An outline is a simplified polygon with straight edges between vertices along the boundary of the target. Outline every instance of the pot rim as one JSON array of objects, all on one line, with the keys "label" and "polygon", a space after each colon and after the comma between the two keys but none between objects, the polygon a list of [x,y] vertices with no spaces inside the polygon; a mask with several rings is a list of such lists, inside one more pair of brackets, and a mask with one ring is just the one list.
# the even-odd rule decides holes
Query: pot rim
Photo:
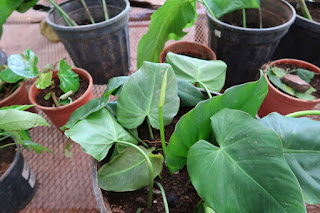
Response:
[{"label": "pot rim", "polygon": [[[4,173],[0,178],[0,183],[9,175],[16,165],[19,159],[19,155],[21,155],[21,151],[20,146],[19,144],[16,144],[16,148],[17,147],[14,159],[11,164],[10,166]],[[15,142],[15,141],[12,137],[11,139]]]},{"label": "pot rim", "polygon": [[[36,100],[36,96],[39,94],[40,90],[36,88],[36,81],[33,83],[30,89],[29,93],[29,97],[31,104],[35,105],[38,108],[42,110],[49,111],[55,111],[59,110],[59,111],[67,109],[71,106],[76,104],[81,101],[82,98],[89,94],[92,89],[93,85],[93,80],[91,75],[85,70],[81,68],[73,67],[71,69],[79,75],[79,73],[84,74],[84,78],[88,80],[89,82],[88,87],[84,93],[77,99],[73,102],[69,104],[63,106],[57,107],[47,107],[39,105]],[[35,91],[34,95],[32,95],[32,92],[34,89]],[[56,70],[53,72],[57,72]]]},{"label": "pot rim", "polygon": [[[274,90],[276,94],[295,102],[302,103],[320,103],[320,98],[310,101],[296,98],[284,93],[276,88],[274,86],[269,80],[266,73],[263,74],[265,75],[268,85],[269,89],[270,89]],[[309,70],[316,73],[320,73],[320,68],[308,62],[302,60],[286,58],[285,59],[281,59],[277,60],[271,62],[270,65],[271,66],[279,64],[283,64],[285,62],[290,62],[291,65],[293,61],[294,62],[293,64],[297,63],[301,63],[308,66],[312,67],[313,70]],[[285,63],[288,64],[290,63]]]},{"label": "pot rim", "polygon": [[[50,16],[51,18],[52,14],[56,9],[53,7],[47,14],[45,20],[46,18],[46,21],[52,28],[67,31],[71,31],[71,32],[75,30],[82,31],[88,31],[96,29],[103,28],[107,26],[111,25],[119,21],[123,18],[128,14],[130,8],[130,4],[128,0],[121,0],[124,1],[126,5],[125,7],[120,13],[113,17],[108,20],[100,22],[93,24],[84,25],[76,26],[66,26],[57,24],[52,21],[51,22]],[[58,5],[61,6],[62,6],[71,2],[78,2],[75,0],[69,0]]]},{"label": "pot rim", "polygon": [[22,81],[17,89],[10,95],[4,99],[0,101],[0,105],[6,104],[4,103],[7,102],[12,99],[22,90],[23,90],[23,87],[25,87],[25,83],[26,82]]},{"label": "pot rim", "polygon": [[206,13],[208,17],[218,24],[227,28],[230,28],[236,31],[242,31],[250,33],[250,32],[253,33],[259,32],[264,33],[268,33],[273,31],[277,31],[293,24],[297,15],[295,10],[294,7],[287,2],[283,0],[280,1],[287,6],[291,10],[292,14],[291,18],[286,22],[280,25],[274,26],[275,27],[261,28],[245,28],[228,24],[219,20],[211,15],[208,11],[208,9]]}]

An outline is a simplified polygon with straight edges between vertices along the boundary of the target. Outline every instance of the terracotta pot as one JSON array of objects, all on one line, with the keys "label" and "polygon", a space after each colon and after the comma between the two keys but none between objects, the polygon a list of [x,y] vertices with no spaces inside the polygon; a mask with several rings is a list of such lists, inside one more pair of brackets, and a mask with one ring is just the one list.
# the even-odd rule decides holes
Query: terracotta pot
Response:
[{"label": "terracotta pot", "polygon": [[[159,59],[160,63],[165,63],[165,59],[168,52],[173,52],[173,53],[185,55],[198,58],[200,59],[209,60],[216,60],[216,56],[214,52],[209,48],[208,47],[198,43],[192,42],[187,42],[181,41],[183,42],[177,42],[165,48],[160,54]],[[200,57],[195,57],[198,56]]]},{"label": "terracotta pot", "polygon": [[[319,102],[320,104],[320,99],[316,99],[312,101],[303,100],[291,96],[280,91],[273,86],[268,79],[266,74],[265,74],[268,84],[268,93],[261,106],[258,112],[258,116],[262,117],[272,112],[277,112],[283,115],[298,111],[306,110],[310,110],[314,108]],[[295,59],[282,59],[274,61],[269,65],[273,66],[279,64],[292,64],[305,69],[312,71],[316,73],[320,73],[320,69],[314,65],[307,62]]]},{"label": "terracotta pot", "polygon": [[[32,104],[33,104],[38,108],[42,110],[58,128],[64,125],[68,120],[70,116],[76,109],[85,104],[93,98],[93,81],[91,75],[86,71],[80,68],[72,68],[73,71],[78,74],[80,78],[82,78],[86,79],[89,83],[88,87],[84,94],[79,98],[70,104],[64,106],[56,107],[47,107],[39,105],[36,100],[37,95],[40,93],[40,90],[36,88],[35,83],[36,85],[36,82],[32,85],[29,94],[29,98]],[[54,72],[53,78],[57,78],[57,72],[58,71]]]},{"label": "terracotta pot", "polygon": [[15,105],[26,105],[30,104],[29,98],[28,97],[28,93],[26,89],[25,84],[23,81],[20,85],[11,95],[4,99],[0,101],[0,107]]}]

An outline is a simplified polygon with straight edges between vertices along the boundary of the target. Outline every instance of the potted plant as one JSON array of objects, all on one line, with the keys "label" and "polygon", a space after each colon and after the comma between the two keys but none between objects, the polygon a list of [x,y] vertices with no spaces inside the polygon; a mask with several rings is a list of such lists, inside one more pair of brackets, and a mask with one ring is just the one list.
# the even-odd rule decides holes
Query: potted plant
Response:
[{"label": "potted plant", "polygon": [[39,78],[32,84],[29,94],[29,98],[32,104],[43,111],[57,127],[61,127],[66,123],[72,112],[93,98],[93,93],[92,89],[93,85],[93,81],[91,75],[86,71],[80,68],[71,68],[63,58],[60,62],[59,69],[55,71],[52,66],[45,67],[43,71],[39,74]]},{"label": "potted plant", "polygon": [[50,0],[50,2],[55,8],[48,12],[46,19],[47,23],[52,27],[61,40],[76,66],[88,70],[93,77],[95,84],[106,84],[111,77],[127,74],[130,67],[129,34],[128,27],[129,10],[130,6],[128,0],[93,0],[81,1],[73,0],[62,3],[59,7],[54,1]]},{"label": "potted plant", "polygon": [[311,63],[317,66],[320,66],[320,59],[317,48],[320,44],[319,34],[320,32],[320,22],[317,16],[319,10],[320,4],[319,2],[315,2],[300,0],[298,1],[291,1],[291,4],[296,8],[297,12],[297,16],[294,22],[285,36],[281,40],[272,58],[273,60],[285,58],[293,58],[303,60]]},{"label": "potted plant", "polygon": [[42,151],[46,151],[50,152],[50,150],[32,141],[28,129],[39,126],[49,126],[45,119],[38,115],[30,112],[22,111],[32,106],[33,105],[25,105],[23,106],[14,106],[2,108],[0,110],[1,123],[0,126],[1,131],[0,150],[0,208],[2,212],[15,212],[24,207],[28,204],[34,195],[37,187],[37,183],[34,174],[23,157],[21,151],[21,145],[28,150],[32,149],[37,153],[41,153]]},{"label": "potted plant", "polygon": [[[295,18],[295,11],[286,1],[264,1],[260,3],[259,1],[242,1],[234,0],[226,1],[210,0],[201,2],[207,9],[209,31],[209,45],[217,55],[218,58],[224,61],[228,64],[228,69],[225,87],[229,87],[233,85],[255,80],[259,77],[258,68],[270,59],[281,37],[285,34]],[[143,61],[149,61],[158,62],[158,56],[167,40],[171,39],[180,40],[185,34],[182,29],[192,26],[197,17],[196,8],[196,1],[179,1],[169,0],[151,16],[151,21],[148,33],[143,36],[138,45],[138,68],[142,65]],[[259,9],[246,9],[248,8],[261,8]]]},{"label": "potted plant", "polygon": [[320,101],[319,75],[320,69],[314,65],[304,61],[295,59],[281,59],[272,62],[267,65],[265,69],[265,75],[267,78],[268,86],[269,90],[267,95],[259,110],[258,115],[262,117],[272,112],[277,112],[284,115],[298,111],[307,110],[312,110]]}]

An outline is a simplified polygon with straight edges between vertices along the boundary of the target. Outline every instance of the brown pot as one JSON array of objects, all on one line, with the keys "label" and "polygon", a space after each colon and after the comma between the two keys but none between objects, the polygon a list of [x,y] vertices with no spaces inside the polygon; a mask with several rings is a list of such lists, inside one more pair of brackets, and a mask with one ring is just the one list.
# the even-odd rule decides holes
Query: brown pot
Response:
[{"label": "brown pot", "polygon": [[[41,91],[35,87],[36,82],[32,85],[29,94],[29,98],[32,104],[33,104],[38,108],[42,110],[58,128],[64,125],[68,120],[70,116],[76,109],[85,104],[93,98],[93,81],[91,75],[86,71],[80,68],[72,68],[73,71],[78,74],[80,78],[82,78],[86,79],[89,83],[88,87],[84,94],[79,98],[70,104],[64,106],[56,107],[47,107],[39,105],[36,101],[36,97],[40,92]],[[53,74],[53,78],[57,78],[57,71]]]},{"label": "brown pot", "polygon": [[28,96],[28,93],[26,89],[25,84],[23,81],[20,85],[11,95],[4,99],[0,101],[0,107],[15,105],[29,105],[30,103]]},{"label": "brown pot", "polygon": [[[310,110],[314,108],[319,102],[320,104],[320,99],[316,99],[312,101],[304,100],[293,97],[282,92],[277,89],[272,85],[268,79],[266,74],[265,74],[268,84],[268,93],[261,106],[258,112],[258,116],[262,117],[272,112],[277,112],[283,115],[299,111],[306,110]],[[320,73],[320,69],[316,66],[307,62],[301,60],[293,59],[282,59],[271,62],[270,67],[279,64],[292,64],[305,69],[312,71],[316,73]]]},{"label": "brown pot", "polygon": [[182,42],[177,42],[165,48],[160,54],[159,59],[160,63],[165,63],[166,56],[168,52],[172,52],[176,54],[179,54],[201,59],[206,60],[216,60],[216,56],[214,52],[211,49],[204,45],[198,43],[181,41]]}]

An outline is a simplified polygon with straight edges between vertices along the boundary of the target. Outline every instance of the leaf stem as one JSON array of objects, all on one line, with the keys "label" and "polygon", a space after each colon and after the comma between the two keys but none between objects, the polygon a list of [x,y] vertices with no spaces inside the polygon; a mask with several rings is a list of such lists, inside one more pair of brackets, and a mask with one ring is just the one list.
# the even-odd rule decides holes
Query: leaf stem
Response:
[{"label": "leaf stem", "polygon": [[305,0],[298,0],[299,3],[301,8],[302,13],[304,17],[310,20],[312,20],[312,18],[305,2]]},{"label": "leaf stem", "polygon": [[169,213],[169,209],[168,204],[165,193],[165,191],[161,184],[157,182],[156,183],[159,188],[160,189],[163,200],[163,202],[165,209],[165,213]]},{"label": "leaf stem", "polygon": [[149,132],[151,140],[155,139],[154,138],[154,136],[152,130],[152,129],[149,118],[148,117],[146,118]]},{"label": "leaf stem", "polygon": [[85,1],[83,0],[81,0],[81,2],[83,6],[84,7],[87,14],[92,24],[95,24],[95,22],[87,5]]},{"label": "leaf stem", "polygon": [[52,4],[55,8],[60,14],[62,17],[66,22],[69,26],[77,26],[77,24],[63,11],[61,7],[54,2],[54,0],[49,0],[50,4]]},{"label": "leaf stem", "polygon": [[2,146],[0,146],[0,149],[3,148],[14,145],[16,145],[16,143],[8,143],[10,144],[6,144]]},{"label": "leaf stem", "polygon": [[130,146],[134,148],[140,152],[142,154],[146,161],[149,169],[149,190],[148,199],[147,208],[150,209],[152,205],[153,187],[154,183],[153,176],[154,178],[154,173],[152,164],[148,156],[147,155],[141,148],[134,144],[128,142],[122,141],[116,141],[116,143],[118,143]]},{"label": "leaf stem", "polygon": [[205,1],[198,1],[203,4],[212,16],[217,19],[217,18],[212,11]]},{"label": "leaf stem", "polygon": [[259,27],[262,28],[263,28],[262,17],[262,12],[260,4],[259,7]]},{"label": "leaf stem", "polygon": [[242,9],[243,21],[243,27],[246,28],[247,28],[246,21],[246,13],[245,9]]},{"label": "leaf stem", "polygon": [[128,129],[127,130],[132,137],[133,137],[145,147],[148,148],[150,148],[144,141],[134,134],[133,134],[132,130]]},{"label": "leaf stem", "polygon": [[108,14],[106,0],[102,0],[103,8],[105,17],[105,21],[109,20],[109,15]]},{"label": "leaf stem", "polygon": [[201,82],[198,82],[205,90],[207,93],[209,98],[212,98],[212,96],[209,90],[206,86],[206,85]]},{"label": "leaf stem", "polygon": [[159,105],[158,106],[159,115],[160,133],[161,142],[164,156],[166,156],[166,148],[165,135],[164,130],[163,113],[163,107],[165,103],[165,96],[167,84],[167,77],[168,69],[165,71],[161,86],[160,93]]},{"label": "leaf stem", "polygon": [[310,115],[320,115],[320,110],[303,110],[305,111],[300,111],[292,113],[286,115],[286,117],[298,117]]},{"label": "leaf stem", "polygon": [[50,92],[51,94],[51,96],[56,106],[57,107],[61,106],[60,105],[58,102],[55,92]]}]

